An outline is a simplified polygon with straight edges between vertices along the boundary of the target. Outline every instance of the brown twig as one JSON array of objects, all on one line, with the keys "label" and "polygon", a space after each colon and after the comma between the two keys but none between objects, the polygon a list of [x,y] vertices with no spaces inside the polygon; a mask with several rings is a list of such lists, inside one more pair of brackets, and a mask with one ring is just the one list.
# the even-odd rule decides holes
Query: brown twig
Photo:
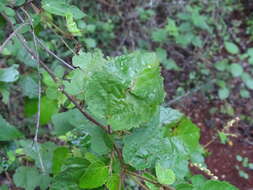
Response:
[{"label": "brown twig", "polygon": [[160,183],[156,181],[145,177],[140,175],[137,173],[129,171],[125,171],[125,173],[130,175],[133,176],[137,177],[142,180],[146,181],[153,184],[164,188],[164,189],[171,190],[175,190],[174,188],[166,185],[160,184]]},{"label": "brown twig", "polygon": [[28,23],[24,23],[26,22],[23,23],[15,29],[3,43],[0,47],[0,53],[1,53],[10,40],[16,35],[16,33],[26,25],[30,24]]},{"label": "brown twig", "polygon": [[7,171],[4,172],[4,173],[6,177],[9,182],[9,183],[13,190],[16,190],[17,189],[14,183],[13,182],[12,178],[11,177]]}]

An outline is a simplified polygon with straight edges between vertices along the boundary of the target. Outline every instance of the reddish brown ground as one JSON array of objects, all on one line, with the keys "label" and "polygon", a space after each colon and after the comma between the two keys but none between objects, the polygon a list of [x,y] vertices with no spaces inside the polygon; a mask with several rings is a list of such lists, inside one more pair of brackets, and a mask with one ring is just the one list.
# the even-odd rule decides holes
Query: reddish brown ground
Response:
[{"label": "reddish brown ground", "polygon": [[[248,125],[241,121],[234,124],[232,128],[230,128],[230,132],[238,136],[230,138],[231,143],[223,145],[217,137],[211,144],[205,148],[209,153],[205,160],[208,167],[220,180],[225,180],[229,182],[237,187],[241,190],[253,190],[253,170],[246,169],[242,169],[249,174],[249,179],[247,180],[239,176],[237,169],[234,167],[237,165],[241,165],[236,159],[236,155],[240,155],[244,157],[248,157],[250,162],[253,162],[253,150],[252,131],[249,131],[252,127]],[[208,144],[217,134],[217,130],[221,130],[225,126],[227,122],[236,117],[227,116],[220,113],[210,114],[209,110],[214,107],[219,108],[222,104],[222,102],[218,100],[209,101],[200,91],[183,99],[177,103],[172,106],[180,110],[190,117],[201,129],[201,144],[204,145]],[[248,101],[246,106],[240,105],[236,111],[236,116],[246,111],[247,112],[247,107],[252,111],[253,101]],[[193,168],[193,172],[197,174],[202,172]]]}]

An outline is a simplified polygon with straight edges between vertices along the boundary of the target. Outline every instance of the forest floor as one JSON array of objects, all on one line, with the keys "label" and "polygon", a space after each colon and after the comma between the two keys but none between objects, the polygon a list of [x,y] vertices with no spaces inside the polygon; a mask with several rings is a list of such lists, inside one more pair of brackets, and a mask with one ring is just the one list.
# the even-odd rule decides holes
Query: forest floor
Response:
[{"label": "forest floor", "polygon": [[[200,141],[208,153],[205,159],[208,169],[221,180],[225,180],[236,186],[241,190],[252,190],[253,184],[253,171],[247,168],[243,168],[240,162],[235,158],[238,155],[249,159],[249,162],[253,162],[253,126],[240,120],[235,122],[230,128],[229,133],[233,134],[236,137],[229,137],[228,143],[222,144],[218,136],[218,131],[220,131],[226,126],[228,122],[236,118],[237,115],[250,113],[253,109],[253,102],[252,98],[247,101],[241,99],[237,99],[232,106],[235,108],[233,117],[218,111],[214,113],[210,113],[211,109],[215,108],[219,109],[227,103],[220,100],[210,100],[200,91],[197,92],[181,98],[180,101],[174,103],[172,106],[185,114],[192,119],[195,124],[201,129],[201,137]],[[163,75],[165,78],[165,86],[167,93],[167,99],[171,101],[170,94],[173,94],[172,90],[177,88],[170,85],[174,84],[171,81],[173,77],[173,72],[167,71],[163,71]],[[245,179],[239,175],[239,171],[235,167],[237,164],[245,172],[248,174],[249,178]],[[200,170],[193,168],[193,172],[196,174],[203,174]]]}]

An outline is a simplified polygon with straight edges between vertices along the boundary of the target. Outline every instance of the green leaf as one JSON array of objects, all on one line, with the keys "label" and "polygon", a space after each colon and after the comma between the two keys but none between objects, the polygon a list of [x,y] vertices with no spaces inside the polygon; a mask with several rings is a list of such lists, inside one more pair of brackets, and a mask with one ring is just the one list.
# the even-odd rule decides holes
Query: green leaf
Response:
[{"label": "green leaf", "polygon": [[210,180],[206,182],[200,189],[201,190],[239,190],[239,189],[230,184],[226,182],[220,181]]},{"label": "green leaf", "polygon": [[230,65],[230,71],[234,77],[238,77],[242,75],[243,71],[243,69],[241,65],[239,64],[234,64]]},{"label": "green leaf", "polygon": [[244,72],[241,77],[242,77],[243,82],[244,82],[247,87],[248,88],[252,90],[253,90],[253,79],[248,73]]},{"label": "green leaf", "polygon": [[161,107],[160,110],[160,123],[164,125],[165,124],[171,124],[173,122],[179,121],[183,116],[183,114],[177,110],[176,109]]},{"label": "green leaf", "polygon": [[42,0],[42,8],[48,12],[52,14],[54,14],[60,16],[65,16],[66,13],[71,13],[73,15],[74,19],[80,19],[84,17],[85,15],[78,7],[71,5],[68,4],[68,1],[64,0]]},{"label": "green leaf", "polygon": [[78,184],[79,182],[79,180],[86,170],[87,168],[90,164],[90,162],[83,158],[75,157],[68,157],[63,163],[61,167],[61,171],[56,177],[58,182],[59,181],[67,181],[71,183],[75,183]]},{"label": "green leaf", "polygon": [[244,98],[250,98],[250,92],[249,91],[245,89],[241,89],[240,92],[241,97]]},{"label": "green leaf", "polygon": [[43,190],[47,189],[48,186],[51,180],[49,176],[40,174],[36,168],[31,167],[27,167],[21,166],[16,171],[13,177],[14,182],[17,187],[21,187],[27,190],[33,190],[37,187],[39,187]]},{"label": "green leaf", "polygon": [[61,167],[68,156],[69,152],[69,149],[66,147],[58,147],[58,148],[54,150],[53,156],[52,167],[52,171],[54,175],[60,172],[61,171]]},{"label": "green leaf", "polygon": [[109,176],[107,181],[106,184],[105,184],[108,189],[109,190],[119,190],[120,184],[120,175],[116,174],[112,174],[114,175]]},{"label": "green leaf", "polygon": [[155,29],[152,33],[152,34],[151,36],[153,41],[158,42],[165,42],[167,38],[167,34],[168,35],[166,30],[164,29]]},{"label": "green leaf", "polygon": [[2,116],[1,114],[0,116],[0,141],[11,141],[19,138],[22,137],[22,134],[12,125],[7,122]]},{"label": "green leaf", "polygon": [[0,81],[3,82],[14,82],[18,79],[19,75],[19,73],[17,69],[16,70],[17,66],[15,65],[11,66],[13,67],[5,68],[0,68]]},{"label": "green leaf", "polygon": [[[42,125],[46,124],[50,121],[53,114],[57,113],[58,109],[57,101],[49,99],[45,96],[41,98],[40,115],[40,124]],[[32,99],[30,100],[26,100],[25,107],[25,115],[29,117],[30,117],[37,113],[38,107],[38,100],[36,99]]]},{"label": "green leaf", "polygon": [[228,67],[229,69],[228,62],[226,59],[223,60],[216,63],[214,64],[216,65],[214,65],[216,69],[220,71],[225,71]]},{"label": "green leaf", "polygon": [[101,72],[102,68],[102,65],[106,63],[104,62],[107,61],[103,58],[103,54],[99,51],[97,51],[93,53],[86,53],[81,51],[80,53],[79,51],[79,55],[75,55],[72,59],[73,65],[80,68],[86,72],[82,74],[86,77],[87,80],[91,75],[91,74],[99,69]]},{"label": "green leaf", "polygon": [[30,75],[25,75],[27,76],[22,76],[21,81],[20,79],[19,84],[21,88],[23,95],[28,97],[31,98],[37,98],[38,96],[38,89],[39,87],[37,83]]},{"label": "green leaf", "polygon": [[76,23],[73,18],[73,14],[71,13],[65,13],[66,23],[68,31],[74,36],[81,36],[82,34],[81,32],[78,28]]},{"label": "green leaf", "polygon": [[64,112],[55,114],[52,117],[52,122],[54,127],[53,134],[60,136],[60,135],[64,135],[69,131],[70,131],[76,127],[74,124],[79,121],[83,119],[84,116],[76,109],[75,109]]},{"label": "green leaf", "polygon": [[206,181],[207,181],[203,175],[195,175],[190,178],[190,179],[192,183],[195,187],[200,187],[204,185]]},{"label": "green leaf", "polygon": [[[21,187],[26,189],[27,190],[34,190],[40,183],[40,175],[37,169],[36,168],[20,166],[16,171],[13,177],[14,182],[17,187]],[[32,175],[32,180],[31,178]]]},{"label": "green leaf", "polygon": [[[154,184],[147,181],[145,181],[145,183],[150,190],[159,190],[160,189],[159,186],[155,185]],[[157,181],[155,180],[157,180],[155,176],[154,176],[149,173],[144,173],[143,176],[151,180]]]},{"label": "green leaf", "polygon": [[236,159],[240,162],[244,161],[243,160],[242,156],[238,155],[236,155]]},{"label": "green leaf", "polygon": [[223,100],[229,97],[230,92],[228,88],[224,87],[225,88],[220,88],[218,91],[219,98],[222,100]]},{"label": "green leaf", "polygon": [[0,190],[9,190],[9,188],[7,184],[2,185],[0,186]]},{"label": "green leaf", "polygon": [[85,85],[84,72],[82,70],[78,69],[76,69],[69,74],[72,76],[68,76],[72,79],[71,80],[70,82],[64,81],[63,83],[65,87],[66,92],[67,92],[71,95],[80,95],[81,93],[81,97],[79,96],[80,99],[84,99],[84,83]]},{"label": "green leaf", "polygon": [[113,130],[120,130],[129,129],[140,126],[141,124],[148,123],[157,110],[159,104],[163,101],[164,97],[163,85],[158,61],[154,54],[150,53],[144,53],[136,52],[129,55],[117,57],[109,61],[101,66],[101,62],[95,62],[86,64],[87,69],[82,65],[86,74],[84,75],[87,79],[86,83],[85,100],[91,113],[98,118],[107,120],[107,124],[111,126]]},{"label": "green leaf", "polygon": [[77,128],[83,132],[90,135],[91,139],[91,150],[100,155],[106,154],[110,151],[112,147],[112,143],[111,140],[107,134],[99,127],[95,125],[85,118],[77,109],[73,109],[66,112],[60,113],[53,115],[52,120],[54,127],[54,134],[59,135],[63,135],[67,133],[69,131],[75,128]]},{"label": "green leaf", "polygon": [[163,133],[161,129],[152,127],[137,129],[130,135],[124,138],[123,157],[125,162],[129,164],[138,170],[142,170],[146,168],[153,168],[156,162],[159,161],[164,162],[171,167],[175,167],[175,168],[179,167],[178,169],[182,174],[180,175],[185,175],[183,171],[187,170],[187,161],[184,159],[187,154],[186,150],[184,147],[183,142],[175,138],[173,139],[163,138]]},{"label": "green leaf", "polygon": [[238,54],[240,50],[239,49],[236,44],[235,44],[231,42],[225,42],[225,47],[227,51],[231,54]]},{"label": "green leaf", "polygon": [[123,157],[125,162],[132,166],[138,170],[142,170],[148,168],[153,168],[156,162],[159,162],[162,166],[167,168],[172,169],[176,176],[181,179],[187,174],[188,170],[188,160],[198,152],[200,148],[199,142],[199,130],[188,118],[183,118],[178,121],[176,116],[175,119],[163,127],[156,122],[150,123],[149,127],[134,130],[132,134],[124,138]]},{"label": "green leaf", "polygon": [[91,138],[91,149],[96,153],[99,155],[103,155],[108,153],[111,151],[113,144],[111,140],[108,135],[109,134],[106,134],[104,130],[103,131],[100,127],[93,125],[84,125],[82,128],[85,132],[89,134]]},{"label": "green leaf", "polygon": [[99,187],[106,183],[107,180],[109,176],[109,167],[104,165],[100,163],[92,163],[87,169],[82,177],[80,178],[79,185],[82,188],[90,189]]},{"label": "green leaf", "polygon": [[[47,171],[45,172],[51,173],[52,165],[53,153],[57,146],[54,143],[50,142],[46,142],[42,144],[39,144],[38,147],[39,152],[40,150],[40,155],[43,163],[44,165],[44,169]],[[35,165],[39,168],[41,167],[40,160],[37,149],[36,150],[35,146],[31,140],[23,140],[19,141],[20,146],[23,148],[24,154],[30,158],[31,159],[35,161]]]},{"label": "green leaf", "polygon": [[2,96],[2,101],[6,104],[8,104],[10,96],[10,88],[8,84],[6,83],[0,83],[0,92]]},{"label": "green leaf", "polygon": [[16,13],[14,10],[8,7],[5,7],[4,11],[6,15],[10,17],[14,17]]},{"label": "green leaf", "polygon": [[226,144],[227,140],[228,142],[228,137],[227,136],[224,132],[218,132],[219,137],[222,144]]},{"label": "green leaf", "polygon": [[176,179],[175,173],[171,169],[162,167],[160,164],[161,163],[157,163],[155,168],[156,172],[156,175],[158,180],[161,184],[170,185],[174,183]]},{"label": "green leaf", "polygon": [[16,0],[16,6],[20,6],[25,3],[25,0]]},{"label": "green leaf", "polygon": [[195,190],[193,186],[194,185],[188,184],[180,184],[176,186],[176,190]]},{"label": "green leaf", "polygon": [[171,131],[166,131],[166,133],[165,135],[169,137],[179,139],[184,143],[186,148],[188,148],[190,152],[198,151],[199,147],[200,131],[198,127],[194,124],[193,124],[191,120],[186,117],[183,117],[181,120],[176,123],[176,128],[172,129],[170,127],[172,126],[169,126],[169,130]]}]

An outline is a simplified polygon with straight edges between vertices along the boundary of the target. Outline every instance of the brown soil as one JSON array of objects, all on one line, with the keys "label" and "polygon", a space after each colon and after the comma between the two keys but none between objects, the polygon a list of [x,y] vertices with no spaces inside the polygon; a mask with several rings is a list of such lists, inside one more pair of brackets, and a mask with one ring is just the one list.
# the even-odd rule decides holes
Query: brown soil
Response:
[{"label": "brown soil", "polygon": [[[214,107],[219,108],[224,102],[218,100],[214,100],[210,101],[200,92],[196,93],[184,98],[180,101],[174,104],[173,108],[174,107],[180,110],[192,119],[194,123],[200,127],[201,131],[201,137],[200,141],[203,146],[206,146],[206,150],[208,151],[208,155],[205,160],[209,170],[214,174],[221,180],[229,181],[229,182],[237,187],[241,190],[253,190],[253,170],[248,169],[242,167],[241,163],[236,160],[236,155],[240,155],[243,157],[249,157],[249,162],[253,162],[253,143],[251,134],[248,133],[250,128],[250,126],[241,121],[237,122],[230,128],[230,132],[237,136],[229,138],[230,142],[226,144],[222,144],[217,136],[217,131],[222,129],[226,124],[227,122],[236,117],[237,116],[228,116],[224,114],[218,113],[210,114],[209,110]],[[239,176],[238,171],[235,167],[237,165],[241,167],[249,176],[249,179],[247,180]],[[237,115],[244,111],[245,107],[240,105],[235,111]],[[198,174],[204,174],[200,172],[202,171],[196,169],[192,169],[193,173]],[[168,89],[169,85],[166,84],[167,79],[165,77],[165,87],[167,88],[167,92],[170,91],[171,87]],[[253,104],[249,100],[248,106]],[[207,146],[205,145],[210,144]]]}]

